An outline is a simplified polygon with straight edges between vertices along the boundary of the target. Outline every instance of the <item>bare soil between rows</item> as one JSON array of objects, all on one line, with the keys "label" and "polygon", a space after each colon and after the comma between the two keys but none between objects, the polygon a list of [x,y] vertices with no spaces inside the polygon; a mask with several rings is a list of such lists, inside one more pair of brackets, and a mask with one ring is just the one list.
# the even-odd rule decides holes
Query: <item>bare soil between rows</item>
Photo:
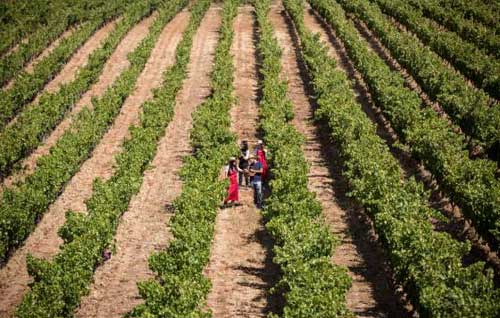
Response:
[{"label": "bare soil between rows", "polygon": [[[272,262],[271,250],[273,243],[264,226],[264,222],[260,212],[253,203],[253,189],[240,187],[240,198],[241,206],[219,210],[216,220],[215,232],[209,264],[204,272],[210,279],[213,285],[207,300],[208,307],[212,310],[214,318],[252,317],[266,317],[269,312],[275,312],[277,307],[275,299],[269,295],[269,289],[273,286],[278,275],[278,269]],[[256,59],[255,24],[253,9],[250,5],[241,6],[234,23],[235,38],[232,47],[235,66],[235,94],[238,100],[231,111],[232,125],[232,130],[238,137],[238,141],[247,140],[252,147],[258,137],[257,131],[258,121],[258,77]]]},{"label": "bare soil between rows", "polygon": [[[27,108],[37,107],[40,96],[45,92],[55,93],[62,85],[68,83],[74,79],[79,69],[85,66],[90,56],[94,50],[100,47],[102,42],[109,34],[115,28],[116,20],[106,24],[95,33],[72,57],[55,78],[48,83],[42,92],[40,92],[33,102]],[[90,103],[90,99],[85,99],[85,95],[96,93],[94,85],[83,97],[68,113],[61,123],[44,139],[43,143],[28,156],[20,162],[21,170],[15,171],[8,177],[3,180],[2,187],[9,187],[17,182],[21,181],[27,176],[34,172],[36,165],[36,161],[42,156],[48,154],[50,149],[57,141],[70,125],[71,121],[68,117],[74,116],[77,113],[85,106]],[[17,117],[16,117],[8,124],[11,125],[15,122]],[[104,83],[106,88],[110,83]],[[115,55],[110,58],[117,58]]]},{"label": "bare soil between rows", "polygon": [[[294,105],[294,126],[307,138],[303,149],[307,160],[310,165],[309,178],[309,189],[315,193],[322,206],[325,219],[332,231],[341,241],[332,258],[334,264],[346,266],[353,283],[346,297],[347,306],[357,317],[402,317],[409,316],[409,308],[405,308],[401,295],[397,293],[381,246],[376,242],[374,232],[368,218],[360,207],[346,197],[347,185],[342,176],[342,161],[334,144],[330,143],[328,133],[321,123],[316,123],[314,119],[314,110],[316,106],[311,96],[308,79],[298,46],[299,41],[288,18],[280,5],[275,4],[271,11],[271,19],[283,51],[283,75],[289,84],[288,95]],[[313,31],[322,33],[320,27],[307,11],[304,20],[307,27]],[[338,58],[337,52],[329,46],[330,53]]]},{"label": "bare soil between rows", "polygon": [[[120,151],[123,140],[129,134],[128,127],[138,121],[140,103],[136,102],[147,97],[154,84],[147,78],[139,79],[134,99],[128,98],[112,126],[104,136],[99,144],[92,153],[90,158],[85,162],[65,187],[63,192],[49,208],[33,232],[27,239],[22,247],[16,250],[7,262],[4,267],[0,269],[0,292],[3,296],[0,300],[0,317],[7,317],[12,315],[16,305],[20,302],[32,279],[27,273],[26,264],[26,257],[28,253],[46,259],[51,259],[59,250],[62,240],[57,234],[58,229],[65,223],[65,211],[70,210],[86,212],[85,202],[92,194],[92,184],[95,178],[108,179],[113,173],[114,156]],[[119,54],[113,54],[112,59],[106,65],[115,64],[114,72],[103,73],[103,78],[116,78],[127,65],[126,54],[132,51],[147,34],[147,30],[154,20],[155,15],[145,19],[135,26],[127,35],[121,44]],[[103,84],[100,80],[89,92],[97,94],[96,88]],[[116,58],[125,58],[125,62]]]},{"label": "bare soil between rows", "polygon": [[[349,60],[343,44],[337,38],[334,30],[323,21],[319,15],[311,10],[315,18],[327,32],[328,36],[324,38],[326,43],[330,42],[342,49],[343,63],[348,71],[356,79],[357,85],[363,87],[367,102],[363,106],[366,113],[377,125],[378,133],[387,143],[393,155],[399,162],[407,178],[414,177],[424,184],[425,188],[431,192],[429,203],[431,207],[441,212],[448,219],[444,221],[435,219],[430,220],[437,231],[443,231],[448,233],[454,238],[460,241],[470,241],[472,245],[471,252],[462,260],[465,266],[478,261],[485,261],[488,268],[492,268],[495,272],[497,282],[499,282],[500,264],[500,259],[486,239],[480,236],[473,226],[463,215],[460,208],[442,191],[430,172],[420,163],[411,156],[409,150],[394,146],[399,140],[397,133],[391,128],[391,124],[382,113],[381,109],[372,102],[370,93],[362,77]],[[440,112],[443,119],[448,119],[437,103],[433,103],[406,69],[404,69],[375,35],[362,23],[358,21],[356,25],[364,39],[368,41],[369,49],[375,53],[386,62],[393,71],[400,72],[404,78],[407,86],[418,93],[427,107],[432,107],[436,112]],[[456,133],[461,133],[458,129]]]},{"label": "bare soil between rows", "polygon": [[[140,192],[133,198],[118,227],[115,241],[116,251],[109,261],[97,269],[89,295],[83,299],[75,317],[121,317],[143,301],[138,294],[137,283],[155,277],[148,265],[148,258],[153,252],[165,249],[171,237],[167,223],[171,216],[170,208],[175,198],[181,193],[182,183],[178,175],[182,164],[182,158],[192,152],[189,143],[189,131],[192,125],[191,114],[210,92],[209,76],[218,35],[217,31],[220,24],[219,6],[212,6],[204,18],[193,40],[191,55],[191,62],[188,67],[188,76],[178,96],[174,116],[158,146],[157,153],[152,163],[152,169],[146,171]],[[169,25],[164,31],[151,58],[152,61],[173,62],[173,50],[187,24],[189,16],[184,12],[175,17],[182,19],[182,25],[175,23]],[[153,71],[158,66],[153,62],[149,71]]]},{"label": "bare soil between rows", "polygon": [[[81,26],[77,25],[69,28],[60,35],[59,37],[49,44],[49,46],[42,51],[39,55],[35,57],[31,60],[26,63],[22,71],[27,73],[32,74],[36,65],[37,64],[46,57],[59,45],[61,41],[70,36]],[[17,76],[15,76],[2,88],[5,90],[11,89]],[[16,45],[15,48],[17,49],[20,45]]]}]

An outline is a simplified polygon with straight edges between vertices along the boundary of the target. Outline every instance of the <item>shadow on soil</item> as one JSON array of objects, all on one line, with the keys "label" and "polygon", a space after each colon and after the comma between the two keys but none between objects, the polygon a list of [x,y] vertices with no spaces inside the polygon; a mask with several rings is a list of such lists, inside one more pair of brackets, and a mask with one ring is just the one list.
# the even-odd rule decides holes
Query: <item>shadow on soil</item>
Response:
[{"label": "shadow on soil", "polygon": [[[360,312],[354,313],[359,317],[369,316],[404,317],[412,317],[411,306],[405,295],[394,281],[393,274],[388,264],[388,257],[385,253],[374,232],[372,223],[361,207],[347,197],[348,184],[343,176],[340,168],[344,166],[344,162],[337,150],[337,146],[331,140],[326,123],[316,121],[316,138],[321,147],[322,157],[326,159],[333,183],[324,187],[334,189],[337,204],[347,212],[345,221],[348,223],[349,233],[344,233],[351,236],[354,245],[365,263],[363,267],[349,267],[350,271],[363,277],[369,282],[374,291],[374,296],[377,304],[376,308],[368,308]],[[282,14],[285,20],[292,39],[296,57],[299,65],[301,79],[305,83],[304,88],[311,104],[315,110],[317,106],[314,97],[311,80],[307,74],[306,68],[299,49],[300,43],[292,22],[284,10]]]}]

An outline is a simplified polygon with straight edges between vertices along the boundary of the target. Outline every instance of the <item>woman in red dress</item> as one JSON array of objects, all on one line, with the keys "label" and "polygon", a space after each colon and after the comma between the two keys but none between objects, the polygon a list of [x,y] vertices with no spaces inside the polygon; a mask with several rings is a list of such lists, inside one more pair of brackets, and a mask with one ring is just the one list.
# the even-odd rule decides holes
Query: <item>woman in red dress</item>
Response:
[{"label": "woman in red dress", "polygon": [[262,165],[263,170],[262,175],[262,181],[266,181],[266,179],[268,172],[268,165],[266,159],[266,151],[262,140],[258,140],[257,145],[255,149],[255,153]]},{"label": "woman in red dress", "polygon": [[239,170],[236,163],[236,158],[232,157],[229,162],[228,166],[226,168],[226,177],[229,179],[230,183],[228,191],[228,195],[226,199],[224,201],[224,206],[225,206],[229,203],[233,203],[237,205],[239,205],[239,199],[238,176],[238,172]]}]

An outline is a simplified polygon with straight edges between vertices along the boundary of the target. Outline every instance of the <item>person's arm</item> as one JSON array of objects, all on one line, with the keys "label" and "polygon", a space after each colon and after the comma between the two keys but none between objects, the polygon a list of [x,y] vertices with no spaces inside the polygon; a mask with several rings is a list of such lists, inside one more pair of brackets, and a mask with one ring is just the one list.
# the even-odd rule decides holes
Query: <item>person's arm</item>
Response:
[{"label": "person's arm", "polygon": [[255,173],[263,173],[263,169],[262,164],[259,163],[257,166],[259,167],[257,169],[253,169],[251,170]]}]

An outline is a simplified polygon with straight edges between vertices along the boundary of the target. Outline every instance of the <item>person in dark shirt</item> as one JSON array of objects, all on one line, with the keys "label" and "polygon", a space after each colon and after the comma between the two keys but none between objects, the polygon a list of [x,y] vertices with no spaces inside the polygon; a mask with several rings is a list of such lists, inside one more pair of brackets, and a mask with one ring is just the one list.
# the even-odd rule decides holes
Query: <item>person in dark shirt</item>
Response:
[{"label": "person in dark shirt", "polygon": [[250,153],[247,141],[242,141],[240,151],[240,156],[238,162],[238,167],[242,170],[239,174],[239,186],[243,186],[243,180],[245,180],[245,185],[250,188],[250,180],[249,176],[247,172],[249,165],[249,157]]},{"label": "person in dark shirt", "polygon": [[256,204],[257,208],[262,209],[263,200],[262,185],[262,178],[263,168],[262,164],[259,159],[256,155],[251,155],[249,162],[249,174],[251,177],[252,184],[254,191],[254,203]]}]

